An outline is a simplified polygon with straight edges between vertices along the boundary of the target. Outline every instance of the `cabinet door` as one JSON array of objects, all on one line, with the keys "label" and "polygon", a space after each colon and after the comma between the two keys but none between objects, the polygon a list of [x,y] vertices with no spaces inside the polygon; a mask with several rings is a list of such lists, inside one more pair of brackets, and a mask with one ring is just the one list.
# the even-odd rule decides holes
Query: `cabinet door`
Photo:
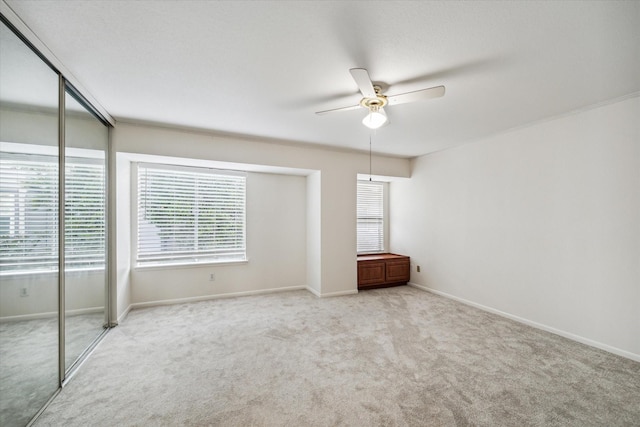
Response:
[{"label": "cabinet door", "polygon": [[400,260],[388,260],[386,267],[386,282],[407,282],[409,279],[410,270],[409,267],[409,259],[402,259]]},{"label": "cabinet door", "polygon": [[384,283],[385,279],[385,261],[362,261],[358,263],[358,285],[364,285],[379,284]]}]

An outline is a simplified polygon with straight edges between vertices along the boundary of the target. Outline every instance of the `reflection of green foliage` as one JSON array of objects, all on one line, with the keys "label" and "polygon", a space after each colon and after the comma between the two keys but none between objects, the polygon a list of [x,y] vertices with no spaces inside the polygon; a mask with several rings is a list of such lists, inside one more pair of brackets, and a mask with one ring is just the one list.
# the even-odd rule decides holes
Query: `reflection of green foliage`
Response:
[{"label": "reflection of green foliage", "polygon": [[[223,204],[217,203],[213,200],[208,199],[202,202],[199,207],[200,219],[199,227],[198,231],[201,238],[198,243],[198,250],[205,250],[210,249],[213,247],[221,249],[224,248],[234,248],[241,242],[234,240],[228,240],[229,236],[233,236],[241,229],[243,222],[243,201],[235,199],[227,200],[227,203]],[[223,198],[242,189],[238,182],[230,183],[227,189],[218,196]],[[242,236],[236,236],[237,240]]]},{"label": "reflection of green foliage", "polygon": [[[175,252],[214,251],[235,248],[243,245],[244,209],[244,198],[228,197],[241,190],[244,194],[244,180],[228,180],[218,178],[214,175],[202,174],[179,174],[175,180],[168,177],[165,170],[158,171],[147,168],[145,178],[145,187],[141,191],[142,207],[146,220],[158,227],[163,251]],[[229,236],[238,236],[233,240],[229,240]]]},{"label": "reflection of green foliage", "polygon": [[[37,221],[27,222],[22,228],[10,233],[7,225],[4,234],[0,238],[0,265],[15,264],[11,269],[24,269],[17,261],[21,258],[27,258],[32,262],[37,263],[39,268],[46,265],[55,266],[57,255],[57,195],[58,169],[56,164],[42,163],[30,163],[18,162],[13,169],[15,176],[23,176],[27,178],[18,188],[12,186],[6,193],[15,195],[15,200],[23,198],[25,216],[32,218],[36,217]],[[13,191],[19,189],[20,193]]]},{"label": "reflection of green foliage", "polygon": [[[3,228],[3,233],[0,237],[0,265],[8,269],[25,269],[19,260],[29,256],[34,268],[42,268],[48,266],[55,268],[58,250],[58,168],[55,162],[26,162],[16,161],[10,168],[16,172],[11,175],[26,177],[23,181],[6,188],[6,193],[16,195],[16,200],[22,200],[18,210],[24,210],[25,222],[10,232],[8,225]],[[104,165],[72,163],[68,162],[65,169],[66,180],[65,193],[65,254],[67,265],[74,267],[83,267],[104,265],[105,251],[105,218]],[[15,213],[14,221],[18,222],[19,215]]]},{"label": "reflection of green foliage", "polygon": [[105,206],[104,183],[104,168],[79,164],[67,164],[65,171],[65,179],[68,183],[65,187],[65,255],[67,263],[74,264],[81,260],[83,264],[94,265],[100,265],[104,263],[105,238]]},{"label": "reflection of green foliage", "polygon": [[[146,219],[158,227],[163,247],[170,247],[174,250],[188,250],[192,248],[193,235],[189,232],[195,227],[194,208],[194,200],[190,195],[168,190],[175,190],[177,184],[163,179],[163,174],[156,174],[150,170],[148,174],[146,197],[144,203]],[[195,180],[181,177],[183,185],[195,185]]]}]

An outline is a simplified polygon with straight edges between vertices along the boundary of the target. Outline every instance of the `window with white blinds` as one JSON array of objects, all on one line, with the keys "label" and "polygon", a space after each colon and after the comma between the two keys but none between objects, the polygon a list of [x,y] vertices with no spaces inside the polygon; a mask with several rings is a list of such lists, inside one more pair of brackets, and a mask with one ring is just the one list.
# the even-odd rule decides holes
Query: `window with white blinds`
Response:
[{"label": "window with white blinds", "polygon": [[366,253],[375,253],[384,252],[385,248],[384,237],[385,220],[384,219],[384,185],[382,182],[364,181],[358,181],[357,186],[357,251],[359,254]]},{"label": "window with white blinds", "polygon": [[[0,157],[0,274],[57,271],[58,259],[58,156],[11,153],[3,152]],[[104,268],[105,250],[105,216],[104,159],[78,158],[66,156],[65,161],[65,263],[68,270],[92,268]]]},{"label": "window with white blinds", "polygon": [[137,210],[137,265],[146,265],[246,260],[245,229],[246,175],[242,173],[201,168],[138,163]]}]

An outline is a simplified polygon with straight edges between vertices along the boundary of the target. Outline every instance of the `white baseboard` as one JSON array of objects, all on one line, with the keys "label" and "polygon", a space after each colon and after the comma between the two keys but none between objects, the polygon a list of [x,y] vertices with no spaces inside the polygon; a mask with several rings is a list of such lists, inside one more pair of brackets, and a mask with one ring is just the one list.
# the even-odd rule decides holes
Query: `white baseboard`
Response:
[{"label": "white baseboard", "polygon": [[[58,312],[45,312],[43,313],[38,313],[21,315],[0,317],[0,323],[7,322],[21,321],[41,319],[54,318],[58,318]],[[90,307],[81,309],[67,310],[66,312],[66,316],[71,316],[76,315],[97,313],[104,312],[104,307]]]},{"label": "white baseboard", "polygon": [[67,310],[65,315],[70,316],[84,314],[104,313],[105,309],[104,307],[91,307],[93,308],[88,308],[72,310]]},{"label": "white baseboard", "polygon": [[132,309],[132,305],[130,304],[123,312],[123,313],[118,316],[117,319],[117,324],[119,324],[123,322],[126,318],[129,313]]},{"label": "white baseboard", "polygon": [[184,303],[197,302],[211,300],[215,299],[230,298],[242,296],[258,295],[298,290],[306,290],[306,286],[290,286],[292,287],[275,288],[259,290],[238,292],[191,297],[165,300],[160,300],[137,303],[132,303],[123,314],[120,318],[124,319],[124,314],[127,314],[132,309]]},{"label": "white baseboard", "polygon": [[351,290],[341,291],[326,293],[319,292],[313,288],[307,287],[305,289],[320,298],[331,297],[350,295],[357,294],[359,290]]},{"label": "white baseboard", "polygon": [[338,292],[322,293],[321,296],[322,298],[329,297],[343,296],[350,295],[358,294],[358,289],[353,289],[355,290],[337,291]]},{"label": "white baseboard", "polygon": [[340,291],[329,293],[321,293],[312,288],[305,286],[290,286],[292,287],[274,288],[260,290],[208,295],[203,296],[182,298],[165,300],[160,300],[137,303],[133,303],[128,306],[122,314],[118,316],[118,324],[122,323],[126,318],[130,311],[134,309],[166,305],[170,305],[184,303],[206,301],[208,300],[246,296],[268,294],[273,293],[300,290],[307,290],[316,296],[321,298],[357,294],[357,290]]},{"label": "white baseboard", "polygon": [[8,322],[21,321],[52,318],[58,318],[58,312],[43,312],[45,313],[40,313],[21,315],[0,317],[0,323]]},{"label": "white baseboard", "polygon": [[305,289],[317,297],[321,298],[320,297],[322,296],[320,292],[315,289],[312,288],[308,286],[306,286]]},{"label": "white baseboard", "polygon": [[624,350],[565,331],[561,330],[502,311],[468,300],[440,291],[421,285],[409,282],[409,286],[454,300],[462,303],[518,322],[548,332],[570,339],[574,341],[594,347],[635,361],[640,362],[640,355]]}]

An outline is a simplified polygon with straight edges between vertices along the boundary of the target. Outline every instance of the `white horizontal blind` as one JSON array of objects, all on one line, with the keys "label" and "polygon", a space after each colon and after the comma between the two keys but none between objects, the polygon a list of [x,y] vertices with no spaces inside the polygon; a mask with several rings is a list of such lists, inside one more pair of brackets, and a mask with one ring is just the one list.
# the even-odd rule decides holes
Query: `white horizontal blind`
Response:
[{"label": "white horizontal blind", "polygon": [[375,253],[384,251],[384,187],[382,182],[358,181],[357,186],[357,253]]},{"label": "white horizontal blind", "polygon": [[171,263],[183,263],[222,260],[246,260],[245,229],[245,211],[246,175],[238,173],[200,168],[175,167],[163,165],[138,164],[138,207],[137,260],[140,265]]},{"label": "white horizontal blind", "polygon": [[[2,152],[0,159],[0,272],[7,274],[19,272],[57,271],[58,258],[58,156],[17,154]],[[69,270],[87,268],[104,267],[105,245],[104,164],[103,160],[67,157],[65,170],[66,178],[65,222],[65,263]]]}]

